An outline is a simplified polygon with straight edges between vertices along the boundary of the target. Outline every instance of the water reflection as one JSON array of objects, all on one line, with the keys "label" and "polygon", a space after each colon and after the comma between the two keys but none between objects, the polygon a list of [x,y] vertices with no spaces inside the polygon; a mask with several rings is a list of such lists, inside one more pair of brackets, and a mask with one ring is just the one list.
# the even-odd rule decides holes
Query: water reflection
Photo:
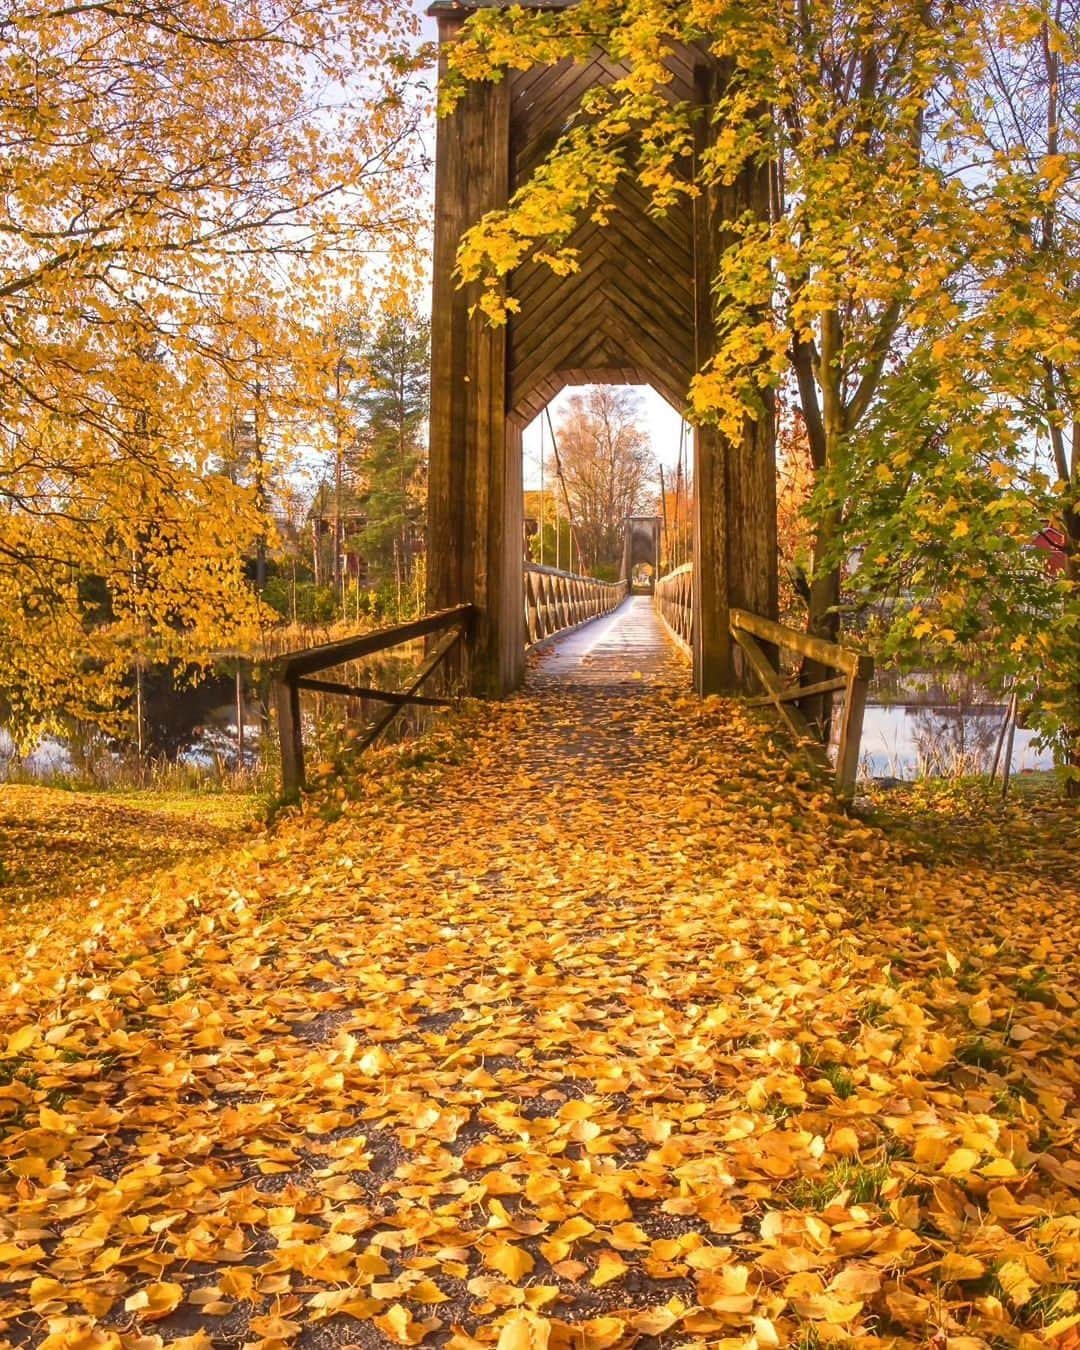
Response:
[{"label": "water reflection", "polygon": [[[147,724],[148,756],[141,764],[132,748],[87,727],[74,728],[64,739],[46,739],[27,757],[17,758],[9,735],[0,728],[0,782],[14,778],[121,786],[144,781],[151,766],[174,765],[195,776],[219,782],[261,770],[267,725],[266,701],[249,686],[244,687],[244,737],[237,737],[236,678],[220,676],[197,685],[164,682],[149,687]],[[878,697],[888,699],[866,708],[860,765],[864,777],[906,779],[984,774],[990,771],[1005,711],[972,681],[925,676],[907,677],[906,683],[888,674],[874,686]],[[368,721],[383,706],[316,694],[304,696],[305,737],[313,760],[332,756],[343,737]],[[355,664],[344,673],[349,684],[399,688],[419,659],[419,649]],[[1052,769],[1052,755],[1034,748],[1032,732],[1017,729],[1012,760],[1013,773]],[[412,721],[424,721],[418,711],[400,719],[397,734],[408,735]]]},{"label": "water reflection", "polygon": [[[866,711],[862,743],[862,768],[867,777],[906,779],[984,774],[990,771],[1006,710],[1005,705],[982,704],[971,706],[930,706],[923,704],[870,705]],[[1033,732],[1017,728],[1012,759],[1013,774],[1052,769],[1054,760],[1049,752],[1035,749]]]}]

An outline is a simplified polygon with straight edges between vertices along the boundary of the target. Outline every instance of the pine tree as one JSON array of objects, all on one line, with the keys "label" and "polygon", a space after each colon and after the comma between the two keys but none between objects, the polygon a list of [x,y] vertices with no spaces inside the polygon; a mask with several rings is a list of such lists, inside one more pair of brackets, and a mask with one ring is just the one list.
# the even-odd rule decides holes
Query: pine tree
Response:
[{"label": "pine tree", "polygon": [[360,541],[373,577],[394,585],[400,595],[412,578],[426,501],[426,429],[429,405],[430,324],[414,306],[403,306],[384,313],[362,353],[366,376],[350,396],[360,420],[351,469],[364,485],[358,500],[368,520]]}]

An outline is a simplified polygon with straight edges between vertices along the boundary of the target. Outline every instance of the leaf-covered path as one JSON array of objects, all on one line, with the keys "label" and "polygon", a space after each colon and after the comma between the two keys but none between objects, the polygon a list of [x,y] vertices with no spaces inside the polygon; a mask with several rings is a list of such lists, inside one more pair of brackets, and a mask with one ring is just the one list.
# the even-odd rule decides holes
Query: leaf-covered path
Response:
[{"label": "leaf-covered path", "polygon": [[253,841],[123,888],[3,956],[4,1049],[0,1058],[0,1262],[5,1344],[55,1347],[497,1345],[505,1350],[564,1347],[870,1344],[984,1347],[1075,1344],[1080,1243],[1076,989],[1077,821],[1051,808],[997,822],[956,821],[947,857],[910,821],[883,830],[844,817],[736,705],[692,700],[675,656],[613,688],[543,680],[507,704],[475,710],[434,737],[429,756],[388,751],[342,802],[327,793]]}]

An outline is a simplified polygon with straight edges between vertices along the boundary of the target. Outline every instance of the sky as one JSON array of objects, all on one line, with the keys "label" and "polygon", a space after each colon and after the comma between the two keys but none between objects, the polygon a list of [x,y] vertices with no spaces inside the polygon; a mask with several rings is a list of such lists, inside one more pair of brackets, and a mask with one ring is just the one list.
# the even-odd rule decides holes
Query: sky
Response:
[{"label": "sky", "polygon": [[[665,476],[670,469],[672,477],[678,459],[682,418],[658,393],[646,386],[637,387],[642,403],[642,424],[649,434],[657,461],[664,466]],[[536,490],[540,485],[540,468],[542,456],[551,457],[550,442],[547,431],[539,419],[526,430],[524,441],[524,477],[526,490]],[[421,15],[425,38],[434,40],[437,36],[437,24],[424,13],[430,0],[412,0],[413,9]],[[568,388],[554,400],[550,408],[552,418],[557,428],[560,418],[560,413],[576,389]]]},{"label": "sky", "polygon": [[[678,459],[682,419],[671,405],[648,386],[632,386],[640,396],[642,405],[641,424],[649,433],[655,458],[664,468],[665,478],[674,482],[674,471]],[[552,453],[550,435],[544,418],[540,418],[527,428],[524,439],[524,477],[526,490],[536,490],[540,485],[541,456],[550,464]],[[557,435],[561,414],[569,399],[579,387],[568,387],[550,405],[551,416]],[[546,480],[550,485],[550,472]]]}]

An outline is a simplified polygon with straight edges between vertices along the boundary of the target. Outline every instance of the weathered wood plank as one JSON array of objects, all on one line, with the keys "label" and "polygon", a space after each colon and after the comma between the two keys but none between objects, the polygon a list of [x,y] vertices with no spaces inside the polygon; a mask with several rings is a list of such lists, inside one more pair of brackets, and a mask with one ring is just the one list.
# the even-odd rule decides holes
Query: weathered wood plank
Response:
[{"label": "weathered wood plank", "polygon": [[415,641],[469,620],[474,614],[470,605],[458,605],[403,624],[386,627],[343,640],[284,654],[275,661],[271,671],[276,679],[295,679]]},{"label": "weathered wood plank", "polygon": [[[426,682],[437,672],[464,637],[466,628],[462,625],[443,635],[405,690],[400,691],[406,703],[413,701],[413,697]],[[400,713],[403,705],[399,704],[387,708],[357,744],[357,749],[361,751],[373,745]]]},{"label": "weathered wood plank", "polygon": [[389,703],[399,707],[411,704],[430,707],[444,707],[451,706],[451,700],[417,695],[411,696],[402,693],[383,690],[365,686],[354,686],[332,681],[328,681],[305,677],[295,681],[296,685],[301,691],[320,692],[337,696]]},{"label": "weathered wood plank", "polygon": [[[734,607],[731,612],[731,623],[733,627],[743,630],[778,646],[784,646],[816,661],[862,679],[872,679],[874,667],[873,658],[852,649],[787,627],[767,618]],[[799,694],[810,692],[804,689]]]},{"label": "weathered wood plank", "polygon": [[288,800],[294,800],[305,787],[305,771],[300,696],[295,683],[284,680],[276,680],[274,686],[274,695],[278,724],[283,795]]},{"label": "weathered wood plank", "polygon": [[743,630],[734,630],[734,638],[746,657],[751,668],[767,692],[773,705],[801,747],[806,749],[819,764],[828,768],[828,759],[825,749],[813,735],[806,720],[798,710],[780,696],[784,691],[768,658],[750,633]]},{"label": "weathered wood plank", "polygon": [[860,761],[862,734],[869,685],[867,679],[857,674],[851,678],[844,702],[836,767],[836,788],[841,798],[850,799],[854,794]]},{"label": "weathered wood plank", "polygon": [[822,681],[812,686],[789,685],[783,687],[783,692],[778,695],[769,695],[747,700],[747,706],[754,707],[765,706],[776,702],[778,696],[781,701],[788,702],[798,701],[809,693],[833,692],[847,689],[848,676],[842,676],[834,679]]}]

